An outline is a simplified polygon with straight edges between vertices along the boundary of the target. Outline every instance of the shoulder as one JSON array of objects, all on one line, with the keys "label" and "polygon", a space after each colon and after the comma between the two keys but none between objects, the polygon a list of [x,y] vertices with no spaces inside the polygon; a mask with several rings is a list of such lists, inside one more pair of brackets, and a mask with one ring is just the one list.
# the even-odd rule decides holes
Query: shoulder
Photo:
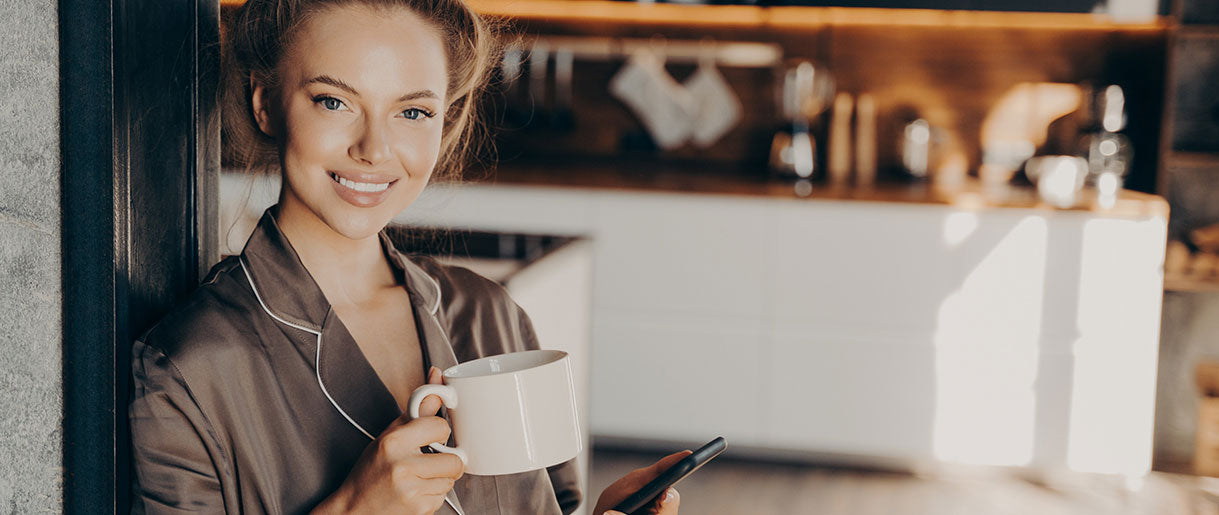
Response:
[{"label": "shoulder", "polygon": [[178,367],[197,365],[215,362],[219,352],[247,352],[252,343],[257,341],[254,314],[259,313],[256,299],[244,275],[238,258],[234,256],[225,259],[213,267],[201,285],[163,317],[137,340],[133,360],[149,359],[145,354],[161,354]]},{"label": "shoulder", "polygon": [[412,257],[411,261],[416,264],[435,281],[439,290],[439,301],[436,315],[449,330],[449,334],[456,351],[460,354],[462,349],[474,351],[480,356],[535,348],[537,344],[531,322],[526,314],[512,298],[504,286],[465,267],[445,264],[429,257]]},{"label": "shoulder", "polygon": [[515,311],[519,309],[504,286],[465,267],[446,264],[430,257],[411,256],[411,261],[419,266],[436,284],[439,289],[440,305],[439,309],[448,312],[473,309],[490,310],[502,309]]}]

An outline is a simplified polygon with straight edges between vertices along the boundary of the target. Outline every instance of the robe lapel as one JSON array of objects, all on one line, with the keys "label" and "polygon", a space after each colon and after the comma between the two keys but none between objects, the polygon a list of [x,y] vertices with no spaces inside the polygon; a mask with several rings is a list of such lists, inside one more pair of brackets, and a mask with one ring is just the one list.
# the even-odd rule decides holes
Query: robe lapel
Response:
[{"label": "robe lapel", "polygon": [[375,438],[400,415],[396,401],[359,348],[357,343],[334,312],[330,311],[326,317],[319,343],[318,372],[324,392],[330,397],[341,412],[371,438]]}]

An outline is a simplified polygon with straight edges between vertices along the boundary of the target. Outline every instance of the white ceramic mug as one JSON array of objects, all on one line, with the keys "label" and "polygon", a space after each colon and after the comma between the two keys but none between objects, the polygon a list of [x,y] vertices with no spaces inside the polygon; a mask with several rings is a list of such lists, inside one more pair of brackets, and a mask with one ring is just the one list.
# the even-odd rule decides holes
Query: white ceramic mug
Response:
[{"label": "white ceramic mug", "polygon": [[456,448],[438,442],[429,445],[436,451],[457,455],[465,464],[465,473],[477,475],[503,475],[541,469],[573,459],[582,450],[583,442],[579,424],[569,358],[566,352],[551,350],[533,350],[485,357],[453,366],[444,371],[445,385],[428,384],[415,389],[409,401],[409,414],[412,419],[418,418],[421,401],[429,395],[438,395],[449,411]]}]

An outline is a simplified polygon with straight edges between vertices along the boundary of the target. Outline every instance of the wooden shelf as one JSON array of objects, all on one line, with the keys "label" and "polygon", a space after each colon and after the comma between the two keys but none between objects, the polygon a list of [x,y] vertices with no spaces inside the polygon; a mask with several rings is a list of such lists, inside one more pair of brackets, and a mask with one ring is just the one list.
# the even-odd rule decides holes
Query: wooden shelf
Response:
[{"label": "wooden shelf", "polygon": [[1179,38],[1194,39],[1212,39],[1219,38],[1219,25],[1203,25],[1181,24],[1174,27],[1174,32]]},{"label": "wooden shelf", "polygon": [[[665,25],[745,29],[794,29],[861,26],[927,27],[932,28],[991,28],[1116,31],[1125,32],[1164,32],[1174,25],[1169,17],[1158,17],[1146,22],[1131,23],[1115,21],[1105,15],[1082,13],[1017,12],[825,7],[765,7],[738,5],[643,4],[604,0],[466,0],[480,14],[523,21],[554,23],[572,22],[593,24],[638,25]],[[221,7],[230,8],[242,5],[245,0],[220,0]]]},{"label": "wooden shelf", "polygon": [[1170,167],[1212,167],[1219,168],[1219,153],[1170,151],[1164,155],[1164,163]]},{"label": "wooden shelf", "polygon": [[1166,276],[1164,282],[1164,290],[1167,292],[1219,292],[1219,279],[1204,280],[1178,276]]}]

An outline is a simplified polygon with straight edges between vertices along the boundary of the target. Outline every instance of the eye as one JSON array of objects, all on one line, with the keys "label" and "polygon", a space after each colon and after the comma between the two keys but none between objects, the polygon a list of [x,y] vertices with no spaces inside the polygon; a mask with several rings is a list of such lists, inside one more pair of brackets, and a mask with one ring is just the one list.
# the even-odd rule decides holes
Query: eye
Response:
[{"label": "eye", "polygon": [[314,102],[320,104],[325,109],[331,111],[337,111],[344,107],[344,105],[342,101],[332,97],[324,96],[314,97]]},{"label": "eye", "polygon": [[435,115],[433,113],[417,108],[410,108],[403,111],[402,114],[405,118],[412,120],[417,120],[425,118],[430,118]]}]

